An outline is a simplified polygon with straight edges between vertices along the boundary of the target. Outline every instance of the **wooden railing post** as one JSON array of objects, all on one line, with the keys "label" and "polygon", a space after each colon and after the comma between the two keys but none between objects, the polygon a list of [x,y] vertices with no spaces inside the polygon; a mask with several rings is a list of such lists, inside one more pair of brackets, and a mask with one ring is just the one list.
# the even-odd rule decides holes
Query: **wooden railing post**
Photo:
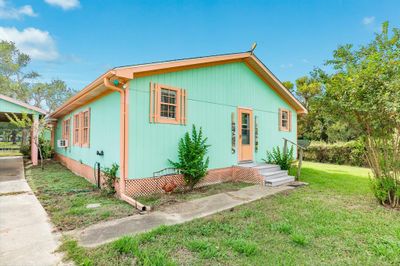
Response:
[{"label": "wooden railing post", "polygon": [[283,150],[283,154],[287,154],[287,139],[284,139],[284,145]]},{"label": "wooden railing post", "polygon": [[300,177],[301,173],[302,162],[303,158],[303,150],[301,147],[299,150],[299,159],[297,171],[296,177],[296,181],[298,181]]}]

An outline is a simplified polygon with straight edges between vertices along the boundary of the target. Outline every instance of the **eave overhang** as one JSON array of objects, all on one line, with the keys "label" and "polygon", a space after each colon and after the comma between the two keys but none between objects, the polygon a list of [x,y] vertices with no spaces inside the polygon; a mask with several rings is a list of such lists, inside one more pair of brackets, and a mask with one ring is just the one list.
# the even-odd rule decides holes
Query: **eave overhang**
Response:
[{"label": "eave overhang", "polygon": [[155,63],[132,66],[118,67],[108,71],[99,77],[87,86],[81,91],[72,97],[49,116],[52,118],[59,118],[84,105],[108,94],[114,92],[105,86],[103,82],[104,78],[111,79],[117,79],[124,82],[136,78],[147,76],[198,68],[238,62],[244,62],[254,72],[283,99],[299,114],[306,114],[307,110],[283,85],[261,61],[253,54],[249,52],[205,57]]}]

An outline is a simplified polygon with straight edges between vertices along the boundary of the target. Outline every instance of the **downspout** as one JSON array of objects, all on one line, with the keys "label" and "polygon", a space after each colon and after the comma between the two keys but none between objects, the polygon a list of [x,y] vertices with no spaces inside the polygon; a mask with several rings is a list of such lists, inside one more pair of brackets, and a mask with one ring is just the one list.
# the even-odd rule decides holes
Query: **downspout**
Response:
[{"label": "downspout", "polygon": [[[122,133],[120,139],[120,154],[121,166],[119,186],[119,196],[120,198],[141,211],[145,211],[150,210],[150,207],[144,205],[125,194],[126,183],[125,182],[127,175],[126,167],[127,165],[126,159],[127,155],[127,140],[128,136],[126,136],[126,129],[128,125],[127,117],[128,109],[127,111],[128,102],[126,90],[130,89],[128,88],[122,89],[112,84],[108,78],[104,76],[104,86],[107,88],[120,93],[120,102],[121,106],[120,119],[120,132]],[[127,85],[124,83],[123,87]]]}]

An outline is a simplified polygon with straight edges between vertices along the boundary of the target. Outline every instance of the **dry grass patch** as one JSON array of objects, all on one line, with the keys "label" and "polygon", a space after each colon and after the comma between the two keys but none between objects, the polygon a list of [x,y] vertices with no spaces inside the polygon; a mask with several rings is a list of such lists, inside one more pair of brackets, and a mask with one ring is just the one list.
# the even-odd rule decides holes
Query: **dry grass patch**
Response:
[{"label": "dry grass patch", "polygon": [[[35,194],[50,216],[51,220],[59,230],[71,230],[84,227],[102,221],[120,218],[132,215],[137,212],[132,206],[112,196],[107,195],[83,178],[76,175],[57,162],[51,161],[44,161],[44,170],[41,170],[40,166],[26,168],[26,178]],[[100,206],[96,208],[87,208],[87,204],[94,204],[99,202]]]}]

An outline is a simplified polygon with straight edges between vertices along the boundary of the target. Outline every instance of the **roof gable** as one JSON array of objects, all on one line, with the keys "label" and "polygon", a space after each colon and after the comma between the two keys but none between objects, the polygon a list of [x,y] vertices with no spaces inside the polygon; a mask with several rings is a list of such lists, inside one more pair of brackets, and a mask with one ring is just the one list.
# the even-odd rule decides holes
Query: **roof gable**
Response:
[{"label": "roof gable", "polygon": [[112,78],[124,81],[141,77],[196,68],[225,64],[236,62],[244,62],[253,71],[271,88],[299,114],[307,113],[306,108],[295,98],[260,60],[252,52],[218,55],[205,57],[191,58],[179,60],[152,63],[146,64],[118,67],[106,72],[86,87],[79,93],[72,97],[59,108],[50,115],[55,118],[66,114],[71,111],[91,101],[96,98],[111,92],[103,84],[103,78]]}]

